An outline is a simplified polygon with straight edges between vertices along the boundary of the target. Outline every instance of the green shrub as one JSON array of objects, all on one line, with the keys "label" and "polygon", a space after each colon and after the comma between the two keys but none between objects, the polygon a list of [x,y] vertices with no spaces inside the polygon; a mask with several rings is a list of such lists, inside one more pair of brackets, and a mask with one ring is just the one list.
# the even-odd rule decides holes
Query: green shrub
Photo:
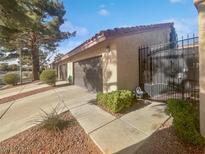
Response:
[{"label": "green shrub", "polygon": [[45,70],[41,73],[40,78],[40,80],[46,83],[51,85],[55,85],[56,81],[56,71],[53,69],[48,69],[46,70]]},{"label": "green shrub", "polygon": [[9,66],[8,63],[1,63],[0,66],[0,71],[8,71],[9,69],[8,70]]},{"label": "green shrub", "polygon": [[19,75],[15,73],[9,73],[5,75],[3,79],[4,79],[4,83],[6,84],[13,85],[13,86],[17,85],[17,84],[19,81]]},{"label": "green shrub", "polygon": [[68,80],[69,84],[72,84],[73,82],[73,77],[70,75],[69,74]]},{"label": "green shrub", "polygon": [[4,85],[4,83],[3,78],[0,78],[0,85]]},{"label": "green shrub", "polygon": [[58,108],[58,104],[54,109],[53,107],[51,113],[47,113],[47,112],[41,109],[42,113],[43,111],[43,116],[42,114],[41,119],[36,121],[38,124],[40,121],[42,128],[43,128],[48,131],[60,131],[67,127],[69,125],[74,124],[73,121],[70,120],[70,121],[63,120],[59,114],[57,113],[59,113]]},{"label": "green shrub", "polygon": [[118,112],[119,112],[126,108],[130,107],[134,101],[135,98],[133,93],[131,91],[125,90],[117,90],[119,91],[115,91],[108,93],[98,93],[97,96],[97,103],[107,108],[111,111],[115,113]]},{"label": "green shrub", "polygon": [[199,113],[196,107],[191,103],[187,101],[181,100],[177,100],[171,99],[169,100],[168,101],[168,113],[170,113],[173,117],[173,126],[178,137],[179,137],[183,140],[189,143],[191,143],[195,145],[200,145],[204,144],[204,138],[200,135],[199,124]]}]

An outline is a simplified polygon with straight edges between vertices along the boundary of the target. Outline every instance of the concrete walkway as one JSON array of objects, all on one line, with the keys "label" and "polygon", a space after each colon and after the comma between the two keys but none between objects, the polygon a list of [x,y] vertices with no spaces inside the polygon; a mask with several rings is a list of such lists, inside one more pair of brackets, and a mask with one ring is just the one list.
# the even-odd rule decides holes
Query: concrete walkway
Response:
[{"label": "concrete walkway", "polygon": [[71,112],[80,124],[102,151],[106,154],[116,153],[129,154],[135,153],[137,150],[143,143],[155,130],[159,128],[162,123],[168,118],[164,111],[166,107],[163,103],[151,102],[153,103],[143,103],[139,104],[139,108],[121,117],[122,118],[117,118],[106,112],[95,105],[89,103],[82,106],[77,107],[70,110]]},{"label": "concrete walkway", "polygon": [[[139,104],[139,108],[136,109],[126,114],[120,118],[117,118],[101,109],[92,103],[95,99],[96,95],[92,93],[89,93],[85,90],[75,86],[68,86],[66,87],[58,88],[56,89],[26,97],[18,100],[16,102],[4,117],[0,121],[0,142],[19,133],[35,125],[34,121],[39,120],[39,117],[42,113],[41,109],[50,112],[52,107],[55,107],[57,104],[61,104],[61,112],[68,110],[70,110],[73,115],[84,129],[98,146],[103,152],[107,154],[114,153],[123,153],[128,154],[135,153],[136,151],[146,138],[150,136],[168,117],[164,112],[166,106],[162,103],[153,102],[151,103],[145,103]],[[0,115],[5,111],[12,102],[8,102],[10,103],[0,104]]]}]

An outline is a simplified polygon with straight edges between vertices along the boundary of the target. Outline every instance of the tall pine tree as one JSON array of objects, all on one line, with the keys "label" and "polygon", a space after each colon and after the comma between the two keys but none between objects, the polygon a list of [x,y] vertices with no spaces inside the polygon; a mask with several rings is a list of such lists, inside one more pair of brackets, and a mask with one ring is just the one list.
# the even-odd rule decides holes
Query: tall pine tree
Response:
[{"label": "tall pine tree", "polygon": [[64,16],[66,12],[62,2],[58,0],[1,0],[0,5],[0,46],[5,48],[12,49],[16,49],[24,47],[27,47],[31,53],[32,61],[33,80],[39,80],[39,71],[40,67],[39,62],[39,50],[50,52],[54,52],[59,42],[70,37],[76,33],[62,32],[59,27],[64,23]]}]

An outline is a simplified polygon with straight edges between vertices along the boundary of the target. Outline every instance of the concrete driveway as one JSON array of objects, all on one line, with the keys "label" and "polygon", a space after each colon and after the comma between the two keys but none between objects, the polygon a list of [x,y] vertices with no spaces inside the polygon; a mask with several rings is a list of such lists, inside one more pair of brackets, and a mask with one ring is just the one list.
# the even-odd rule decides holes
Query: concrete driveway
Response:
[{"label": "concrete driveway", "polygon": [[[37,94],[17,100],[16,101],[15,103],[0,121],[0,142],[21,132],[33,126],[36,123],[33,121],[39,120],[40,116],[42,113],[41,109],[45,110],[45,111],[49,112],[53,109],[51,108],[54,107],[58,104],[60,104],[61,112],[82,105],[95,98],[95,94],[91,93],[89,93],[84,89],[74,86],[65,86],[67,87],[58,88],[54,90],[49,90],[49,91]],[[0,115],[5,111],[12,102],[8,102],[10,103],[1,104],[0,107]],[[64,102],[61,102],[63,98]]]}]

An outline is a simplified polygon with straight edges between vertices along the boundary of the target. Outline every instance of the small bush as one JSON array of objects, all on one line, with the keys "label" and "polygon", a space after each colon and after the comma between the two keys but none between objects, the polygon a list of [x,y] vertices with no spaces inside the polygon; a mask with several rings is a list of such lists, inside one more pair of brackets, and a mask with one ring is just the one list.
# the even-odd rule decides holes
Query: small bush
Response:
[{"label": "small bush", "polygon": [[46,69],[48,70],[44,70],[41,74],[40,76],[40,80],[50,85],[54,85],[55,87],[56,79],[56,71],[53,69]]},{"label": "small bush", "polygon": [[6,84],[13,85],[13,86],[17,85],[17,84],[19,81],[19,75],[15,73],[9,73],[5,75],[3,79],[4,79],[4,83]]},{"label": "small bush", "polygon": [[2,78],[0,78],[0,85],[4,85],[5,84]]},{"label": "small bush", "polygon": [[177,100],[171,99],[169,100],[168,101],[168,113],[170,113],[173,117],[173,126],[178,137],[179,137],[183,140],[189,143],[191,143],[195,145],[200,145],[204,144],[204,138],[200,135],[199,124],[199,113],[196,107],[191,103],[187,101],[181,100]]},{"label": "small bush", "polygon": [[69,84],[73,84],[73,77],[70,75],[69,74],[68,80]]},{"label": "small bush", "polygon": [[111,111],[115,113],[119,112],[126,108],[130,107],[134,101],[135,98],[133,93],[131,91],[125,90],[117,90],[119,91],[115,91],[108,93],[98,93],[97,96],[97,103],[107,108]]},{"label": "small bush", "polygon": [[41,116],[41,120],[39,121],[35,121],[37,122],[41,122],[42,126],[42,128],[43,128],[49,131],[60,131],[62,130],[69,125],[71,121],[66,121],[62,119],[61,118],[59,114],[58,113],[58,108],[57,108],[59,106],[57,106],[54,108],[53,108],[51,113],[47,113],[47,112],[43,110],[41,111],[45,114]]}]

